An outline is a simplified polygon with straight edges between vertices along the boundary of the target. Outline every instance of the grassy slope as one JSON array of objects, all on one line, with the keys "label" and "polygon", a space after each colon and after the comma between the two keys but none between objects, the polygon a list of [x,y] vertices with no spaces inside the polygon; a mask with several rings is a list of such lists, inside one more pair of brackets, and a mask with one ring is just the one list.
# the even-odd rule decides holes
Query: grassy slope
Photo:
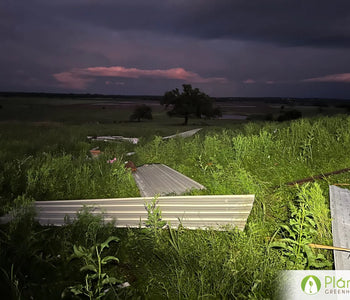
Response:
[{"label": "grassy slope", "polygon": [[[318,174],[349,167],[350,133],[349,118],[345,116],[305,119],[284,123],[253,123],[239,124],[227,121],[206,121],[207,126],[193,138],[163,141],[158,137],[204,125],[198,120],[192,120],[193,125],[185,128],[177,125],[182,119],[168,119],[163,112],[157,111],[153,122],[131,123],[113,123],[112,118],[101,109],[95,111],[80,109],[76,111],[47,108],[46,115],[42,104],[39,120],[57,123],[32,123],[36,117],[33,113],[23,122],[10,123],[6,122],[0,125],[2,146],[0,168],[1,206],[4,210],[32,199],[39,200],[137,196],[138,192],[130,175],[123,167],[126,152],[136,151],[135,161],[137,165],[154,162],[162,162],[193,178],[206,186],[208,194],[233,194],[256,193],[256,201],[246,229],[243,233],[231,230],[225,232],[180,230],[159,232],[155,234],[148,231],[103,229],[99,223],[87,217],[84,224],[74,224],[61,229],[50,229],[50,239],[43,229],[28,221],[21,221],[4,228],[4,235],[10,240],[2,239],[1,267],[9,274],[12,264],[15,268],[16,275],[25,295],[45,293],[57,296],[62,288],[82,279],[77,271],[78,265],[66,261],[74,244],[92,245],[113,233],[122,237],[118,247],[112,249],[120,259],[119,267],[110,269],[122,280],[129,280],[133,286],[127,291],[118,291],[125,298],[148,294],[150,298],[164,297],[177,298],[217,298],[271,297],[274,287],[274,280],[277,271],[287,268],[315,268],[306,259],[308,254],[293,247],[289,252],[283,248],[270,248],[271,244],[283,238],[290,238],[290,233],[281,229],[280,225],[286,225],[292,230],[290,219],[298,220],[298,215],[292,215],[291,203],[300,211],[306,211],[314,216],[316,223],[313,227],[307,224],[308,236],[301,236],[302,240],[331,245],[330,223],[328,205],[328,184],[349,182],[348,174],[332,176],[318,185],[310,184],[306,188],[286,187],[282,183]],[[108,134],[143,137],[137,146],[129,144],[88,142],[85,135],[103,135]],[[39,274],[46,272],[47,267],[53,272],[47,285],[51,287],[45,292],[37,284],[43,284]],[[98,145],[104,153],[100,160],[88,160],[88,150]],[[20,253],[10,251],[16,242],[21,241],[24,250]],[[61,121],[78,114],[82,117],[74,119],[73,125]],[[118,118],[123,121],[131,110],[123,109]],[[119,157],[117,164],[109,165],[104,162],[113,157]],[[19,119],[29,112],[25,110],[16,112]],[[25,239],[18,237],[23,229],[28,233]],[[35,267],[41,250],[42,265]],[[331,253],[326,253],[327,260],[332,261]],[[3,288],[8,290],[11,285],[11,280]],[[56,274],[49,268],[51,264],[57,270]],[[314,257],[321,252],[314,252]]]}]

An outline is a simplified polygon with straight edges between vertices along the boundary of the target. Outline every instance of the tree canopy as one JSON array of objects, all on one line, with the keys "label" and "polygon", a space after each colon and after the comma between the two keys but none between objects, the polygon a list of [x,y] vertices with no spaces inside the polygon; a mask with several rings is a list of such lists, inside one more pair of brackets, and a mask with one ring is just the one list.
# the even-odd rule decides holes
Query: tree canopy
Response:
[{"label": "tree canopy", "polygon": [[164,95],[161,100],[161,104],[167,106],[165,107],[171,106],[172,108],[168,113],[169,116],[179,116],[184,117],[184,125],[188,125],[188,119],[191,117],[195,117],[200,118],[203,116],[207,118],[211,118],[221,116],[221,112],[219,108],[213,106],[213,100],[206,94],[202,92],[197,88],[193,89],[190,84],[183,84],[183,92],[180,93],[179,89],[175,89],[171,91],[167,91]]},{"label": "tree canopy", "polygon": [[134,109],[133,113],[130,117],[131,122],[132,121],[137,120],[139,123],[141,119],[147,119],[151,120],[153,119],[152,114],[152,108],[144,104],[143,105],[139,105]]}]

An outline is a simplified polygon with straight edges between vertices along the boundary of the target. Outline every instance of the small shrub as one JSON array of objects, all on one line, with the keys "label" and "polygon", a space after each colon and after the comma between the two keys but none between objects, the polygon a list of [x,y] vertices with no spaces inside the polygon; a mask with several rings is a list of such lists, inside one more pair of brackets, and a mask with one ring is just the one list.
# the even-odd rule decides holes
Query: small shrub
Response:
[{"label": "small shrub", "polygon": [[302,117],[302,113],[300,111],[296,110],[293,110],[285,112],[277,118],[277,121],[281,122],[293,120],[298,119]]},{"label": "small shrub", "polygon": [[148,106],[143,104],[144,105],[140,105],[135,108],[133,114],[129,117],[130,121],[135,121],[136,119],[139,123],[141,120],[142,119],[146,119],[151,120],[153,119],[152,114],[152,108]]}]

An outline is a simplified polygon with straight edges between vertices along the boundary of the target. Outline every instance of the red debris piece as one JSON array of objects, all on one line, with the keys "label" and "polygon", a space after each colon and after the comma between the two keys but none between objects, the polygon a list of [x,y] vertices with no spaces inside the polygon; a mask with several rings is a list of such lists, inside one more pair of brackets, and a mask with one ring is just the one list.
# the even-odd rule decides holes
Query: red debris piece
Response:
[{"label": "red debris piece", "polygon": [[100,156],[101,155],[101,151],[100,150],[96,150],[92,149],[94,150],[90,150],[90,153],[93,158],[96,158]]},{"label": "red debris piece", "polygon": [[132,172],[136,172],[137,168],[133,162],[132,161],[128,161],[126,162],[125,163],[125,167],[131,169]]}]

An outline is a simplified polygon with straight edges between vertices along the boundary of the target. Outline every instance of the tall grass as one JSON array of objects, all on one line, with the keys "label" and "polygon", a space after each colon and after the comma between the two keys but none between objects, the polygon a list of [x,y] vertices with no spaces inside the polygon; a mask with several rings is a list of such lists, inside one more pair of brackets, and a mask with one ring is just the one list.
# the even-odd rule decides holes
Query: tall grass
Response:
[{"label": "tall grass", "polygon": [[319,184],[315,183],[313,184],[307,184],[299,188],[298,196],[301,200],[305,202],[309,209],[314,219],[317,230],[317,235],[315,238],[315,242],[322,244],[332,244],[331,219],[329,204],[329,201],[325,197],[321,188]]},{"label": "tall grass", "polygon": [[106,164],[107,158],[104,156],[99,159],[74,158],[70,155],[64,155],[57,157],[47,154],[36,163],[27,172],[27,187],[25,193],[38,200],[69,199],[104,198],[126,197],[138,195],[137,189],[130,172],[124,168],[124,163],[120,159],[111,164]]},{"label": "tall grass", "polygon": [[[130,172],[124,168],[124,161],[130,159],[125,154],[133,150],[137,153],[131,158],[138,166],[147,163],[163,163],[183,173],[204,185],[207,190],[193,193],[218,194],[256,194],[256,199],[245,230],[241,232],[231,228],[225,231],[173,229],[158,230],[156,235],[150,229],[118,230],[103,224],[103,219],[94,219],[88,213],[80,215],[78,221],[61,228],[42,228],[31,219],[23,219],[22,225],[3,226],[1,237],[1,261],[0,266],[14,283],[18,281],[23,295],[58,295],[66,287],[75,285],[83,279],[78,271],[82,266],[77,262],[68,263],[66,259],[71,255],[74,243],[86,248],[104,241],[110,235],[118,236],[121,242],[112,249],[110,254],[119,258],[121,262],[107,270],[116,278],[130,282],[131,287],[117,292],[125,298],[176,299],[196,298],[213,299],[272,298],[277,272],[291,265],[286,262],[286,253],[277,248],[270,247],[273,240],[284,239],[288,234],[279,229],[292,226],[290,219],[303,220],[297,209],[291,212],[291,207],[298,208],[300,200],[307,209],[309,231],[298,242],[303,246],[307,240],[316,243],[331,244],[329,205],[327,198],[328,185],[338,181],[349,182],[348,174],[330,176],[327,182],[320,182],[299,187],[286,187],[284,183],[318,174],[350,167],[350,116],[339,116],[298,120],[286,123],[250,123],[225,128],[211,127],[205,128],[193,137],[163,140],[160,136],[176,132],[179,128],[169,127],[155,130],[158,124],[144,123],[143,129],[134,123],[128,130],[123,124],[59,125],[44,127],[1,124],[2,150],[0,154],[0,199],[3,212],[22,203],[38,200],[97,198],[139,196],[138,191]],[[142,138],[138,145],[116,143],[87,142],[86,135],[125,134]],[[98,159],[90,159],[88,150],[98,145],[103,153]],[[21,230],[28,235],[24,240],[23,252],[11,252],[22,237]],[[42,278],[46,270],[51,276],[48,284]],[[331,254],[325,254],[328,264],[332,263]],[[115,156],[117,160],[112,165],[106,162]],[[314,257],[321,257],[320,249]],[[308,266],[302,262],[298,268]]]},{"label": "tall grass", "polygon": [[[349,129],[344,125],[349,123],[348,117],[338,117],[326,118],[306,120],[299,120],[291,122],[289,127],[283,124],[268,123],[256,129],[257,125],[248,124],[242,128],[242,132],[234,130],[224,129],[220,132],[210,133],[203,135],[198,135],[190,139],[179,138],[167,141],[162,140],[157,136],[150,142],[137,147],[137,163],[165,163],[185,173],[194,178],[201,180],[204,185],[212,185],[225,194],[227,178],[239,178],[243,174],[249,174],[256,183],[265,183],[270,186],[274,186],[298,179],[347,167],[350,163],[350,159],[347,154],[350,149],[349,139],[350,135]],[[243,132],[253,132],[249,136]],[[232,189],[235,184],[229,183]],[[212,184],[219,179],[219,183]],[[336,128],[337,123],[341,128]]]},{"label": "tall grass", "polygon": [[[224,232],[206,231],[193,231],[182,229],[176,231],[169,229],[164,235],[162,241],[154,251],[159,260],[154,262],[163,266],[159,273],[152,275],[154,283],[160,282],[152,286],[152,292],[158,292],[164,297],[169,294],[173,298],[183,299],[204,298],[208,299],[220,298],[224,299],[233,298],[257,297],[270,297],[273,293],[273,273],[278,272],[278,257],[273,254],[268,254],[264,246],[256,235],[250,232],[244,233],[234,230]],[[275,268],[272,273],[270,268]]]}]

